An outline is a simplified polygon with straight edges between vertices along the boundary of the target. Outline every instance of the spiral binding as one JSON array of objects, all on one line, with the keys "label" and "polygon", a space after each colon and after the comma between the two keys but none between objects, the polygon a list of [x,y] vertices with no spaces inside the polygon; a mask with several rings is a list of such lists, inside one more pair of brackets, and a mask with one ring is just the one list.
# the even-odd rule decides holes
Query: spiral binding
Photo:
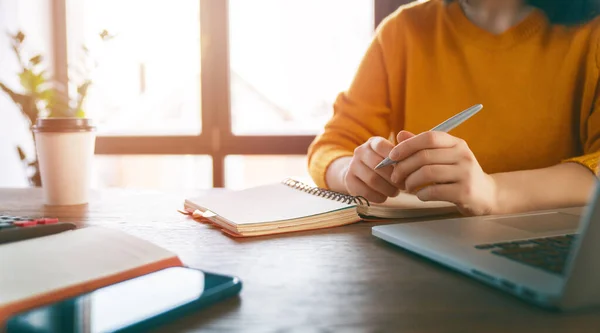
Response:
[{"label": "spiral binding", "polygon": [[353,203],[370,206],[369,201],[365,198],[361,196],[356,196],[348,195],[333,191],[321,188],[308,185],[304,183],[291,178],[287,178],[282,181],[283,184],[295,189],[301,190],[310,194],[345,203],[349,204]]}]

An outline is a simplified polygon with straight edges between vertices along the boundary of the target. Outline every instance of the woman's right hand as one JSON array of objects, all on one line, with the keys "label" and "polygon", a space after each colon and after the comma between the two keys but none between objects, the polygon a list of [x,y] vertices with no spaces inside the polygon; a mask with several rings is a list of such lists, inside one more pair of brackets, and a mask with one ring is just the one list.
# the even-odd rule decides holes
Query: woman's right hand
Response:
[{"label": "woman's right hand", "polygon": [[352,195],[357,196],[361,196],[372,202],[379,203],[383,202],[389,197],[396,196],[399,192],[398,188],[391,180],[391,175],[394,167],[386,167],[378,170],[374,170],[375,166],[388,156],[390,152],[394,147],[393,143],[381,137],[371,137],[368,141],[354,149],[354,154],[343,171],[343,182],[347,192]]}]

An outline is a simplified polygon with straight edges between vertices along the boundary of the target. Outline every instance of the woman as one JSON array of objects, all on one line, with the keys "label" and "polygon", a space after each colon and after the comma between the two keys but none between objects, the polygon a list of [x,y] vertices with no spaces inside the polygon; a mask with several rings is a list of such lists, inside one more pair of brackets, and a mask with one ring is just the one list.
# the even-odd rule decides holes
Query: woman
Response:
[{"label": "woman", "polygon": [[[594,183],[600,148],[600,88],[598,84],[600,68],[600,19],[593,19],[600,6],[593,0],[528,1],[524,0],[431,0],[417,2],[400,8],[382,22],[348,90],[339,95],[334,106],[334,115],[309,149],[309,172],[318,186],[365,197],[373,202],[381,202],[403,190],[414,193],[423,201],[440,200],[454,202],[465,215],[498,214],[585,204]],[[427,131],[461,110],[478,103],[483,104],[484,109],[449,133]],[[375,166],[387,156],[399,163],[374,171]],[[397,145],[386,139],[396,132]]]}]

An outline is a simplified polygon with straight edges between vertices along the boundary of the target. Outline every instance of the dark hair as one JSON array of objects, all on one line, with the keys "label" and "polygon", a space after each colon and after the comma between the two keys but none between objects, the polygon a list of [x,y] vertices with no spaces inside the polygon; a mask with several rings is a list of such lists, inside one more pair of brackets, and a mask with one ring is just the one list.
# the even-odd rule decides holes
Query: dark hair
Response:
[{"label": "dark hair", "polygon": [[[600,12],[600,0],[526,0],[527,3],[544,11],[546,15],[552,24],[556,24],[573,25],[585,23],[595,18]],[[447,3],[455,0],[445,0]]]}]

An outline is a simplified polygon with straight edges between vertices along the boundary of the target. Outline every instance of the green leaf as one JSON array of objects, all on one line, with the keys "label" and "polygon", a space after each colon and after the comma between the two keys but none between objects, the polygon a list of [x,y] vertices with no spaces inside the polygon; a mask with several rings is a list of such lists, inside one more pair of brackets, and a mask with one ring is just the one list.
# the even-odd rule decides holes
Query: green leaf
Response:
[{"label": "green leaf", "polygon": [[30,69],[26,69],[21,73],[19,74],[20,82],[24,89],[28,92],[32,94],[38,94],[41,85],[47,81],[44,76],[45,72],[43,71],[37,74]]},{"label": "green leaf", "polygon": [[24,71],[19,74],[19,77],[21,85],[27,92],[33,92],[32,85],[34,73],[29,69],[25,69]]},{"label": "green leaf", "polygon": [[26,159],[27,158],[25,153],[23,149],[19,146],[17,146],[17,150],[19,155],[19,157],[21,161],[25,161]]},{"label": "green leaf", "polygon": [[49,104],[52,103],[55,97],[55,93],[53,89],[48,89],[41,91],[39,94],[39,98]]},{"label": "green leaf", "polygon": [[87,91],[91,83],[89,80],[86,80],[85,82],[77,87],[77,93],[80,95],[85,96],[87,93]]},{"label": "green leaf", "polygon": [[22,44],[26,36],[25,35],[22,31],[18,31],[17,34],[14,35],[13,38],[18,44]]},{"label": "green leaf", "polygon": [[[46,100],[47,103],[46,108],[51,111],[50,117],[55,116],[68,116],[69,108],[70,110],[68,98],[65,93],[58,90],[50,90],[51,98]],[[45,91],[40,94],[41,96]]]},{"label": "green leaf", "polygon": [[75,117],[81,118],[85,118],[85,114],[84,110],[80,108],[80,109],[77,110],[75,114]]},{"label": "green leaf", "polygon": [[115,35],[111,35],[105,28],[99,35],[102,41],[107,41],[112,39],[116,36]]},{"label": "green leaf", "polygon": [[43,58],[41,54],[38,54],[30,59],[29,62],[33,65],[37,65],[41,63]]}]

